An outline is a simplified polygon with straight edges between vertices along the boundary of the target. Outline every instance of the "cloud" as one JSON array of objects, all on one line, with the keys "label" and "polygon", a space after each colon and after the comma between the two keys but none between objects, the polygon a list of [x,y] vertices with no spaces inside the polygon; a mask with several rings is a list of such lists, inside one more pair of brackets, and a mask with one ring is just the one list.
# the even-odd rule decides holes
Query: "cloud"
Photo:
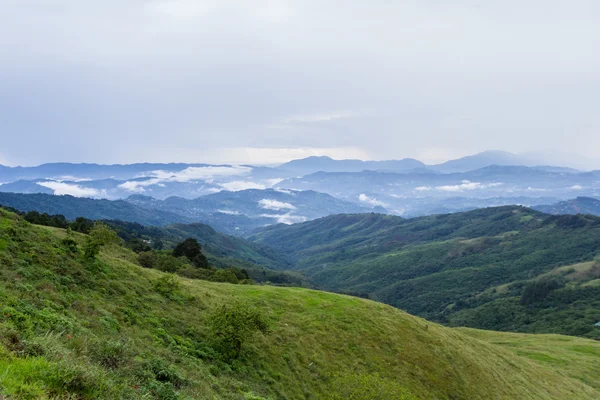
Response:
[{"label": "cloud", "polygon": [[[29,164],[50,161],[121,163],[150,161],[285,162],[294,154],[310,155],[310,149],[337,149],[341,143],[359,153],[345,157],[383,159],[421,156],[435,162],[489,148],[520,152],[545,146],[600,158],[600,122],[595,105],[600,102],[600,52],[596,51],[600,30],[596,0],[549,1],[354,1],[128,0],[82,1],[70,0],[3,0],[0,28],[0,74],[2,125],[12,134],[3,136],[2,153],[13,163]],[[287,126],[285,130],[264,128],[271,123]]]},{"label": "cloud", "polygon": [[473,190],[491,188],[500,186],[504,183],[497,183],[483,184],[479,182],[472,182],[467,180],[463,180],[461,184],[455,185],[448,185],[440,186],[436,187],[437,190],[449,192],[459,192]]},{"label": "cloud", "polygon": [[259,189],[263,190],[267,188],[265,185],[257,182],[249,181],[232,181],[230,182],[220,183],[221,188],[228,191],[239,191],[251,189]]},{"label": "cloud", "polygon": [[216,210],[220,213],[230,215],[240,215],[240,212],[236,211],[229,210],[225,210],[219,209],[220,210]]},{"label": "cloud", "polygon": [[295,206],[289,203],[275,200],[265,199],[263,199],[258,202],[261,208],[269,210],[295,210],[296,208]]},{"label": "cloud", "polygon": [[374,207],[380,206],[381,207],[386,207],[389,206],[385,203],[376,199],[377,198],[367,196],[366,194],[360,194],[359,197],[359,201],[367,204]]},{"label": "cloud", "polygon": [[206,167],[190,167],[178,172],[162,171],[163,170],[152,171],[149,175],[157,178],[164,182],[186,182],[202,180],[209,181],[222,177],[241,176],[247,175],[252,172],[252,168],[245,166],[235,166],[231,167],[223,166],[208,166]]},{"label": "cloud", "polygon": [[294,196],[296,195],[294,191],[286,189],[282,189],[277,188],[273,189],[277,192],[285,194]]},{"label": "cloud", "polygon": [[293,215],[291,213],[287,213],[285,214],[264,214],[260,215],[261,217],[268,218],[272,218],[277,220],[277,223],[281,223],[289,225],[291,224],[303,222],[307,221],[307,218],[303,216]]},{"label": "cloud", "polygon": [[433,189],[432,187],[428,186],[418,186],[420,187],[416,187],[414,190],[419,192],[424,191],[428,191]]},{"label": "cloud", "polygon": [[582,190],[583,188],[583,186],[578,184],[571,186],[571,188],[569,189],[576,190]]},{"label": "cloud", "polygon": [[69,195],[77,197],[100,197],[105,195],[104,191],[100,191],[96,189],[92,188],[86,188],[78,185],[55,181],[46,181],[44,182],[37,182],[38,185],[48,188],[53,190],[55,195]]},{"label": "cloud", "polygon": [[286,179],[280,178],[271,178],[273,179],[268,179],[264,181],[268,187],[273,187],[278,184],[285,180]]},{"label": "cloud", "polygon": [[147,179],[149,180],[138,181],[127,181],[117,186],[120,188],[132,192],[141,193],[145,192],[145,187],[159,184],[163,181],[157,178]]},{"label": "cloud", "polygon": [[249,175],[252,171],[252,167],[238,166],[229,167],[223,166],[209,166],[205,167],[190,167],[176,172],[160,170],[152,171],[143,175],[150,178],[146,180],[141,180],[127,181],[117,187],[128,191],[141,193],[145,191],[145,187],[171,182],[184,183],[198,181],[205,181],[211,183],[216,179],[227,177]]}]

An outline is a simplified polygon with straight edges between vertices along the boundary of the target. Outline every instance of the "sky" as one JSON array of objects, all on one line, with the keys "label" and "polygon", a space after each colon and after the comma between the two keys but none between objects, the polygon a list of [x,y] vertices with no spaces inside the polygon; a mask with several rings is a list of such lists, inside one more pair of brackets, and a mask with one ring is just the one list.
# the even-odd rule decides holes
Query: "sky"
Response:
[{"label": "sky", "polygon": [[391,159],[414,157],[427,162],[438,162],[489,149],[538,154],[600,166],[600,29],[600,2],[596,0],[376,0],[368,1],[346,0],[237,0],[0,0],[0,165],[30,165],[55,161],[122,163],[146,161],[272,164],[312,155],[328,155],[336,158]]}]

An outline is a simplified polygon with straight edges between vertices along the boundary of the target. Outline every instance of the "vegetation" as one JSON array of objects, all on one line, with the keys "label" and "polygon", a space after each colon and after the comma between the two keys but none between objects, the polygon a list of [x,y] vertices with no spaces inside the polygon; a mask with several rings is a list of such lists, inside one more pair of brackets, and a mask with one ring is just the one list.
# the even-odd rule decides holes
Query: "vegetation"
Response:
[{"label": "vegetation", "polygon": [[[273,270],[288,267],[289,263],[283,255],[265,246],[257,245],[241,239],[221,234],[205,224],[175,225],[164,227],[148,227],[135,223],[111,220],[106,220],[98,222],[114,231],[124,240],[127,247],[140,255],[138,261],[147,268],[157,268],[163,271],[175,273],[179,271],[185,277],[231,282],[251,279],[257,282],[267,282],[271,284],[289,286],[310,286],[307,280],[302,274],[291,271]],[[64,215],[51,215],[35,211],[21,212],[15,209],[9,210],[20,215],[27,221],[34,224],[69,229],[74,232],[89,233],[97,222],[79,216],[70,222]],[[193,240],[204,249],[199,255],[197,260],[189,259],[195,267],[207,269],[203,271],[188,267],[190,263],[183,260],[177,255],[173,258],[169,249],[183,244],[187,240]],[[97,252],[96,245],[91,241],[87,247],[89,258]],[[168,251],[159,252],[164,249]]]},{"label": "vegetation", "polygon": [[560,333],[600,339],[600,327],[595,325],[600,319],[600,266],[595,261],[600,253],[600,218],[583,215],[550,216],[525,208],[512,206],[477,210],[463,213],[407,219],[379,214],[339,215],[290,226],[280,225],[266,228],[249,238],[257,243],[274,247],[290,255],[297,269],[307,274],[314,285],[329,290],[356,294],[393,305],[425,318],[453,326],[466,326],[485,329],[537,333]]},{"label": "vegetation", "polygon": [[[422,399],[497,399],[514,398],[549,399],[575,398],[584,400],[598,398],[600,383],[597,360],[600,344],[594,341],[558,336],[522,335],[524,344],[518,348],[502,334],[448,328],[413,317],[395,308],[362,299],[299,288],[250,285],[234,285],[187,279],[137,265],[137,254],[116,243],[102,245],[95,259],[85,258],[81,250],[88,236],[55,228],[31,225],[19,216],[0,210],[0,394],[11,399],[192,399],[375,399],[379,398]],[[230,357],[223,340],[231,330],[228,326],[242,327],[238,357]],[[551,360],[543,357],[551,341],[554,349]],[[74,240],[80,252],[74,252],[65,237]]]}]

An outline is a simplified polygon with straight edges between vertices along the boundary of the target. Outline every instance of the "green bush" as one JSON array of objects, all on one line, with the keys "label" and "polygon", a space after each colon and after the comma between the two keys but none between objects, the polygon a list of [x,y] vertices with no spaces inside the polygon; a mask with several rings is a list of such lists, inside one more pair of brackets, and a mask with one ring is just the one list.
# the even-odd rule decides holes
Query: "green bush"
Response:
[{"label": "green bush", "polygon": [[131,359],[130,351],[126,341],[122,340],[94,340],[90,345],[90,354],[93,360],[105,368],[113,370],[123,366],[127,361]]},{"label": "green bush", "polygon": [[180,284],[175,275],[169,274],[165,274],[165,275],[156,280],[154,284],[154,287],[156,291],[165,296],[168,297],[172,296],[176,294],[180,291]]},{"label": "green bush", "polygon": [[268,333],[268,323],[263,313],[259,310],[242,301],[235,300],[230,303],[219,306],[210,314],[207,323],[217,350],[225,360],[230,361],[237,359],[240,355],[244,343],[254,335],[259,332],[264,334]]},{"label": "green bush", "polygon": [[62,239],[61,243],[69,253],[76,254],[80,253],[79,252],[78,244],[70,227],[67,231],[67,235],[66,237]]},{"label": "green bush", "polygon": [[154,268],[156,264],[157,260],[156,254],[152,251],[145,251],[138,254],[137,260],[140,265],[145,268]]},{"label": "green bush", "polygon": [[212,280],[216,282],[223,282],[235,284],[239,283],[239,280],[234,270],[230,269],[220,269],[215,271],[213,275]]}]

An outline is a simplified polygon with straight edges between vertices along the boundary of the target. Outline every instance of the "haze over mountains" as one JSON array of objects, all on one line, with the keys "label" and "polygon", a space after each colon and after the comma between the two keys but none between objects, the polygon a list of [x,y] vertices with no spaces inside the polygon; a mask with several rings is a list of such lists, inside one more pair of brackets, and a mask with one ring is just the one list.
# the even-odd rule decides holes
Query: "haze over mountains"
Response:
[{"label": "haze over mountains", "polygon": [[[259,227],[277,223],[302,222],[332,214],[366,212],[388,213],[408,217],[462,211],[484,207],[508,205],[540,206],[549,205],[579,197],[600,197],[600,171],[581,171],[559,166],[539,166],[533,158],[497,151],[489,151],[436,165],[427,165],[415,159],[381,161],[337,160],[327,157],[311,157],[291,161],[280,166],[220,165],[175,163],[169,164],[148,163],[123,165],[53,163],[32,167],[0,167],[0,192],[31,194],[70,195],[75,197],[126,201],[137,208],[136,216],[124,219],[149,224],[184,222],[205,222],[228,234],[244,235]],[[161,211],[151,218],[143,217],[148,210]],[[89,217],[99,217],[97,212],[87,212]],[[46,207],[37,211],[58,210]],[[62,213],[73,215],[68,209]],[[123,218],[122,213],[112,218]]]}]

